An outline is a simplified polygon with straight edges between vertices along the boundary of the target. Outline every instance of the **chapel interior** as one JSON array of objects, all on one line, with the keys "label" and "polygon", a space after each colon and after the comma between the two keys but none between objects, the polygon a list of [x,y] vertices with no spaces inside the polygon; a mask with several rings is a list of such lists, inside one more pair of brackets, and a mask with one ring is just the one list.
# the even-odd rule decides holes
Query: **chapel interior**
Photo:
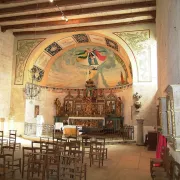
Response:
[{"label": "chapel interior", "polygon": [[18,180],[22,179],[33,180],[107,180],[111,179],[116,180],[180,180],[180,65],[180,0],[0,0],[0,180]]}]

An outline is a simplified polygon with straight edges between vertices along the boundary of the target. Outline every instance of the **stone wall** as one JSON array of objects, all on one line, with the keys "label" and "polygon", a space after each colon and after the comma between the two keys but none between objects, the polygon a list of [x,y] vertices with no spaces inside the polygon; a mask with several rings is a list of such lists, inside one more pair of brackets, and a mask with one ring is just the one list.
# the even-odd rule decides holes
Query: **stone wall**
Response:
[{"label": "stone wall", "polygon": [[[12,73],[13,54],[14,40],[14,36],[12,35],[13,34],[8,32],[4,33],[0,32],[0,118],[2,118],[5,120],[4,125],[2,124],[0,125],[2,125],[1,129],[6,129],[8,128],[9,120],[11,118],[12,112],[10,112],[10,103],[11,91]],[[3,126],[5,125],[5,128]]]}]

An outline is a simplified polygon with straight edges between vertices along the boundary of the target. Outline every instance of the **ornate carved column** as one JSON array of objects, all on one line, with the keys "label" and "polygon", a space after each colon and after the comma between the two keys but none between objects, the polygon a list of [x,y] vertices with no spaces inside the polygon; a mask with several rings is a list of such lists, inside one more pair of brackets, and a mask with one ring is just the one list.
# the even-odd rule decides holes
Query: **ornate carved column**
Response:
[{"label": "ornate carved column", "polygon": [[139,145],[144,145],[143,130],[143,125],[144,119],[136,119],[137,123],[137,140],[136,144]]},{"label": "ornate carved column", "polygon": [[162,135],[167,136],[168,136],[168,128],[167,115],[168,111],[167,113],[167,104],[166,97],[160,97],[159,100],[159,112],[160,124],[162,131]]},{"label": "ornate carved column", "polygon": [[[173,146],[174,150],[179,151],[180,151],[180,86],[179,84],[175,84],[173,85],[169,85],[166,90],[167,94],[167,101],[168,123],[168,133],[171,138],[169,139],[173,142]],[[170,120],[169,118],[170,116]]]}]

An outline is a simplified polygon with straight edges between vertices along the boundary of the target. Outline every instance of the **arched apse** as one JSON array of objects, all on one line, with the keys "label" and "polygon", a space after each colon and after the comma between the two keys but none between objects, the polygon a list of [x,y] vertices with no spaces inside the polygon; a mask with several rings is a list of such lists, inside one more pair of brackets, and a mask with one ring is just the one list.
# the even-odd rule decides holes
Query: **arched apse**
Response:
[{"label": "arched apse", "polygon": [[40,77],[39,80],[39,84],[43,86],[64,87],[74,88],[81,87],[79,82],[82,82],[90,78],[94,79],[97,84],[97,87],[102,88],[108,88],[117,86],[125,84],[132,84],[134,71],[129,58],[126,52],[122,46],[115,41],[103,35],[95,33],[83,33],[79,34],[75,34],[61,38],[40,49],[42,50],[36,58],[29,58],[31,59],[26,68],[26,72],[33,67],[35,68]]}]

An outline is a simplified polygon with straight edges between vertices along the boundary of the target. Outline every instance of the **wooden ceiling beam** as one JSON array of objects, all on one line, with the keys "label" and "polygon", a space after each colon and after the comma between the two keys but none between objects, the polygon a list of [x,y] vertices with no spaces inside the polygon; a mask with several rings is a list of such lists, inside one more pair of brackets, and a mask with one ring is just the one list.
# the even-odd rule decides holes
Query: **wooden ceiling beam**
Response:
[{"label": "wooden ceiling beam", "polygon": [[[36,36],[37,35],[53,34],[58,33],[72,32],[81,31],[87,31],[101,29],[106,29],[118,27],[126,25],[130,25],[144,23],[155,23],[155,19],[146,19],[148,20],[143,20],[133,21],[118,23],[108,24],[102,25],[98,25],[78,27],[69,28],[57,29],[50,30],[36,31]],[[19,32],[14,32],[13,34],[16,36],[29,35],[33,35],[35,32],[33,31],[23,31]]]},{"label": "wooden ceiling beam", "polygon": [[95,17],[86,18],[74,19],[68,21],[68,22],[61,20],[56,21],[42,22],[36,23],[22,24],[14,25],[2,26],[1,28],[2,32],[5,32],[6,30],[15,29],[22,29],[44,27],[56,26],[65,25],[79,24],[83,23],[87,23],[98,22],[114,20],[119,20],[128,18],[132,18],[144,16],[148,16],[150,15],[155,18],[156,14],[156,13],[155,9],[154,11],[147,11],[143,12],[131,13],[116,15],[103,16]]},{"label": "wooden ceiling beam", "polygon": [[[0,0],[0,4],[6,4],[17,3],[21,3],[28,2],[26,0]],[[35,1],[33,0],[29,0],[28,1],[29,3],[31,1]]]},{"label": "wooden ceiling beam", "polygon": [[56,6],[62,7],[66,6],[66,7],[70,6],[86,4],[99,3],[104,2],[108,2],[109,0],[78,0],[57,0],[53,3],[48,2],[41,3],[37,3],[25,5],[17,6],[16,7],[2,8],[0,12],[0,15],[5,15],[14,13],[25,12],[36,12],[38,10],[45,10],[50,9],[57,8]]},{"label": "wooden ceiling beam", "polygon": [[[156,6],[156,2],[154,1],[145,1],[147,2],[142,2],[125,4],[121,4],[109,6],[105,6],[89,8],[78,9],[72,10],[67,10],[62,12],[68,17],[69,16],[81,15],[85,14],[89,14],[105,12],[117,11],[124,10],[141,8],[150,7],[154,7]],[[36,14],[23,15],[7,17],[0,18],[0,23],[6,22],[10,22],[11,23],[13,21],[19,22],[17,21],[35,20],[39,20],[43,19],[59,17],[62,14],[58,11],[53,12],[44,13]]]}]

